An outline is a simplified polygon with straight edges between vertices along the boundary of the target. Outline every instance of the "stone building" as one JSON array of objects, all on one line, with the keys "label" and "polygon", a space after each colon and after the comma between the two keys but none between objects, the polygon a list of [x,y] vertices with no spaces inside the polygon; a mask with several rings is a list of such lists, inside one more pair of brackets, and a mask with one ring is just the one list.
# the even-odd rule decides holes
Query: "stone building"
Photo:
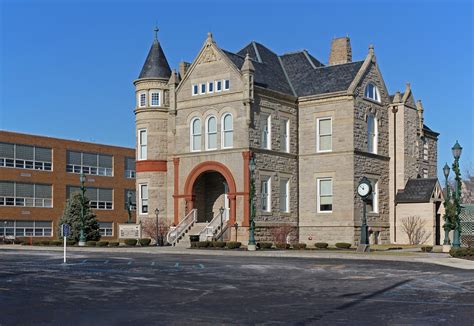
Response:
[{"label": "stone building", "polygon": [[[161,216],[177,227],[169,236],[173,243],[189,228],[188,234],[200,234],[201,238],[219,236],[224,231],[227,238],[247,241],[250,215],[249,195],[251,187],[249,165],[252,157],[255,163],[256,240],[271,240],[280,226],[292,230],[290,240],[311,244],[320,241],[357,243],[360,230],[362,203],[356,192],[357,183],[365,175],[373,184],[374,194],[369,203],[369,225],[374,242],[395,242],[392,227],[396,204],[395,195],[409,180],[419,178],[436,178],[437,134],[424,125],[422,103],[415,101],[408,84],[404,93],[389,94],[378,66],[372,45],[363,60],[353,62],[350,40],[346,37],[333,39],[327,66],[305,50],[279,55],[260,43],[252,42],[236,52],[220,49],[210,33],[192,63],[181,62],[178,71],[171,70],[159,41],[155,38],[138,79],[133,82],[136,88],[137,187],[138,219],[154,218],[157,207]],[[220,227],[220,207],[223,211],[224,228]]]}]

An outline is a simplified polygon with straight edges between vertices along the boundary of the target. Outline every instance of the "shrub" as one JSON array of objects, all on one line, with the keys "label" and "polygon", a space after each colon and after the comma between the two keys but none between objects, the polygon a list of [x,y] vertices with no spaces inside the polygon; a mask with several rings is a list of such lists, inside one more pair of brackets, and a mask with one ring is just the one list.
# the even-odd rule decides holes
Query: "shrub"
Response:
[{"label": "shrub", "polygon": [[99,241],[95,244],[99,247],[104,247],[108,246],[109,242],[107,241]]},{"label": "shrub", "polygon": [[319,249],[326,249],[328,247],[328,243],[321,242],[317,242],[316,244],[315,242],[315,247]]},{"label": "shrub", "polygon": [[74,246],[76,243],[76,241],[74,240],[67,240],[66,243],[67,246]]},{"label": "shrub", "polygon": [[432,246],[422,246],[421,249],[422,252],[431,252],[433,248]]},{"label": "shrub", "polygon": [[50,241],[48,240],[41,240],[40,243],[40,245],[44,246],[48,246],[50,243]]},{"label": "shrub", "polygon": [[42,242],[43,241],[37,240],[33,240],[32,243],[33,246],[40,246]]},{"label": "shrub", "polygon": [[213,243],[212,241],[212,246],[218,248],[224,248],[226,245],[227,244],[223,241],[214,241]]},{"label": "shrub", "polygon": [[226,243],[227,248],[230,249],[237,249],[241,247],[241,242],[231,241],[230,241]]},{"label": "shrub", "polygon": [[13,242],[15,244],[22,244],[24,241],[20,239],[14,239]]},{"label": "shrub", "polygon": [[108,244],[109,247],[115,247],[119,246],[119,242],[117,241],[110,241]]},{"label": "shrub", "polygon": [[288,249],[290,248],[290,244],[284,243],[276,243],[275,246],[276,248],[281,249]]},{"label": "shrub", "polygon": [[209,247],[210,243],[209,241],[201,241],[197,242],[197,247],[200,248],[204,248]]},{"label": "shrub", "polygon": [[335,244],[336,248],[343,249],[348,249],[352,246],[351,245],[350,243],[340,242]]},{"label": "shrub", "polygon": [[124,239],[124,241],[125,245],[130,246],[136,246],[137,242],[137,239]]},{"label": "shrub", "polygon": [[293,249],[300,250],[306,249],[306,245],[307,247],[306,243],[295,243],[297,244],[293,244]]},{"label": "shrub", "polygon": [[49,240],[49,245],[54,246],[61,246],[63,245],[63,241],[57,240],[51,240],[50,242]]},{"label": "shrub", "polygon": [[143,239],[139,239],[139,244],[142,246],[149,246],[151,242],[151,239],[149,238],[141,238]]},{"label": "shrub", "polygon": [[198,241],[192,241],[191,244],[191,248],[197,248]]},{"label": "shrub", "polygon": [[451,256],[457,258],[459,257],[474,256],[474,248],[452,248],[449,252]]},{"label": "shrub", "polygon": [[96,246],[97,242],[95,241],[89,240],[91,241],[86,241],[86,246],[91,246],[89,247]]},{"label": "shrub", "polygon": [[273,243],[271,242],[261,242],[259,244],[258,242],[258,246],[261,248],[259,249],[271,249],[273,245]]}]

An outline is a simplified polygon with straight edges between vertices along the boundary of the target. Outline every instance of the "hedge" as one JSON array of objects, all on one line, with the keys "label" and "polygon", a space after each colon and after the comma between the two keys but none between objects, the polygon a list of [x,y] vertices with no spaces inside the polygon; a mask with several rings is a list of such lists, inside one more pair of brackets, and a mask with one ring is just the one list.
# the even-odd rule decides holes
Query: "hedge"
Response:
[{"label": "hedge", "polygon": [[459,257],[474,256],[474,248],[451,248],[451,251],[450,249],[449,254],[453,257],[457,258]]},{"label": "hedge", "polygon": [[288,249],[290,248],[290,244],[284,243],[275,243],[275,247],[279,249]]},{"label": "hedge", "polygon": [[335,244],[336,248],[343,249],[348,249],[352,246],[351,245],[350,243],[340,242]]},{"label": "hedge", "polygon": [[226,243],[227,248],[230,249],[237,249],[241,247],[241,242],[230,241]]},{"label": "hedge", "polygon": [[41,240],[40,243],[40,245],[44,246],[48,246],[50,243],[50,241],[48,240]]},{"label": "hedge", "polygon": [[293,249],[298,250],[302,250],[306,249],[307,246],[306,243],[295,243],[297,244],[293,244]]},{"label": "hedge", "polygon": [[137,242],[137,239],[124,239],[124,241],[125,245],[130,246],[136,246]]},{"label": "hedge", "polygon": [[63,245],[63,241],[57,240],[51,240],[50,242],[49,240],[49,245],[54,246],[61,246]]},{"label": "hedge", "polygon": [[431,252],[433,248],[433,246],[422,246],[421,249],[422,252]]},{"label": "hedge", "polygon": [[326,249],[328,247],[328,243],[321,242],[317,242],[316,244],[315,242],[315,247],[319,249]]},{"label": "hedge", "polygon": [[212,246],[218,248],[224,248],[226,246],[226,242],[222,241],[215,241],[211,243]]},{"label": "hedge", "polygon": [[200,248],[205,248],[210,246],[210,242],[208,241],[201,241],[197,242],[197,247]]},{"label": "hedge", "polygon": [[86,241],[86,246],[92,246],[90,247],[95,246],[96,246],[97,242],[96,241],[88,240],[90,241]]},{"label": "hedge", "polygon": [[259,248],[262,249],[271,249],[273,245],[273,243],[271,242],[262,242],[258,243]]},{"label": "hedge", "polygon": [[119,246],[119,242],[117,241],[110,241],[108,244],[109,247],[114,247]]},{"label": "hedge", "polygon": [[142,246],[149,246],[151,242],[151,239],[149,238],[141,238],[143,239],[139,239],[139,244]]},{"label": "hedge", "polygon": [[99,241],[95,244],[99,247],[104,247],[108,246],[109,242],[107,241]]}]

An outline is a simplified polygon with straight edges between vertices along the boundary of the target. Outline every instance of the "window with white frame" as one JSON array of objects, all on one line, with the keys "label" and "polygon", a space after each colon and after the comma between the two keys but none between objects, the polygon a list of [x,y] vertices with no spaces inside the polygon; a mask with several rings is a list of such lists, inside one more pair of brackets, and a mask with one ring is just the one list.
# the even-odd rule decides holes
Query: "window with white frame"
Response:
[{"label": "window with white frame", "polygon": [[191,120],[190,127],[190,132],[191,136],[190,143],[191,151],[200,151],[201,149],[201,120],[198,118],[194,118]]},{"label": "window with white frame", "polygon": [[325,118],[321,118],[317,119],[317,152],[328,152],[332,151],[332,119],[331,117],[327,117]]},{"label": "window with white frame", "polygon": [[216,117],[212,116],[211,116],[207,118],[206,123],[206,150],[212,150],[217,149],[217,122]]},{"label": "window with white frame", "polygon": [[317,180],[317,209],[318,213],[328,213],[332,212],[333,206],[333,194],[332,190],[333,186],[332,182],[332,178],[321,178]]},{"label": "window with white frame", "polygon": [[[90,208],[100,210],[113,210],[113,189],[108,188],[85,187],[85,196],[89,201]],[[67,198],[72,198],[73,194],[81,192],[80,187],[74,186],[67,186],[66,190],[67,192]]]},{"label": "window with white frame", "polygon": [[113,222],[99,222],[99,232],[101,236],[108,237],[113,236]]},{"label": "window with white frame", "polygon": [[217,80],[216,82],[215,80],[216,88],[216,92],[221,92],[222,90],[222,82],[221,80]]},{"label": "window with white frame", "polygon": [[140,210],[140,214],[148,214],[148,186],[145,184],[140,184],[139,187],[139,196]]},{"label": "window with white frame", "polygon": [[380,102],[380,96],[378,88],[373,83],[369,83],[366,87],[365,90],[365,94],[364,94],[366,98],[373,100],[377,102]]},{"label": "window with white frame", "polygon": [[280,211],[286,213],[290,212],[289,211],[289,179],[287,178],[280,178]]},{"label": "window with white frame", "polygon": [[224,79],[224,90],[229,90],[230,88],[230,80],[226,79],[225,81]]},{"label": "window with white frame", "polygon": [[370,153],[377,154],[378,144],[378,128],[377,119],[373,114],[369,114],[367,118],[367,126],[368,148],[368,152]]},{"label": "window with white frame", "polygon": [[139,129],[138,132],[138,160],[146,160],[147,158],[147,130],[145,129]]},{"label": "window with white frame", "polygon": [[368,179],[371,183],[372,187],[372,193],[367,199],[367,211],[370,213],[378,213],[379,211],[379,195],[378,184],[378,180],[374,179]]},{"label": "window with white frame", "polygon": [[233,118],[231,114],[227,113],[223,115],[221,126],[222,124],[222,137],[221,135],[222,141],[222,148],[232,148],[233,146]]},{"label": "window with white frame", "polygon": [[124,162],[124,166],[125,178],[127,178],[134,179],[136,176],[136,163],[135,158],[129,157],[125,157]]},{"label": "window with white frame", "polygon": [[26,145],[0,142],[0,167],[4,167],[24,169],[51,171],[52,169],[52,149]]},{"label": "window with white frame", "polygon": [[422,173],[423,171],[423,178],[425,178],[425,179],[429,177],[428,170],[427,168],[423,168]]},{"label": "window with white frame", "polygon": [[45,207],[49,208],[53,207],[52,202],[52,185],[28,183],[24,183],[5,181],[0,181],[0,206],[11,206],[34,207]]},{"label": "window with white frame", "polygon": [[35,220],[31,221],[9,220],[0,220],[0,237],[26,237],[24,236],[33,237],[52,237],[52,221],[47,221]]},{"label": "window with white frame", "polygon": [[271,179],[269,176],[265,176],[262,178],[261,185],[261,210],[265,212],[270,212],[271,210]]},{"label": "window with white frame", "polygon": [[287,119],[283,118],[282,120],[281,118],[280,135],[280,145],[281,151],[289,153],[290,151],[290,135],[289,137],[290,131],[290,123],[289,119]]},{"label": "window with white frame", "polygon": [[70,151],[68,149],[67,153],[66,172],[73,173],[80,173],[103,176],[113,176],[113,157],[110,155],[93,153]]},{"label": "window with white frame", "polygon": [[146,105],[146,94],[145,92],[141,92],[140,94],[139,92],[139,107],[145,107]]},{"label": "window with white frame", "polygon": [[151,102],[150,106],[155,106],[153,107],[159,106],[161,105],[160,100],[160,91],[158,90],[151,90],[150,92],[150,96]]},{"label": "window with white frame", "polygon": [[194,95],[198,95],[199,93],[199,85],[197,84],[193,84],[192,87],[192,93],[193,97]]},{"label": "window with white frame", "polygon": [[261,147],[264,149],[271,149],[271,116],[266,114],[261,114],[260,117],[261,137]]},{"label": "window with white frame", "polygon": [[205,94],[206,92],[206,83],[201,83],[200,86],[200,94]]},{"label": "window with white frame", "polygon": [[208,82],[208,93],[213,93],[214,91],[214,85],[213,81],[209,81],[211,82]]},{"label": "window with white frame", "polygon": [[428,161],[429,157],[429,147],[428,143],[425,138],[423,141],[423,160]]}]

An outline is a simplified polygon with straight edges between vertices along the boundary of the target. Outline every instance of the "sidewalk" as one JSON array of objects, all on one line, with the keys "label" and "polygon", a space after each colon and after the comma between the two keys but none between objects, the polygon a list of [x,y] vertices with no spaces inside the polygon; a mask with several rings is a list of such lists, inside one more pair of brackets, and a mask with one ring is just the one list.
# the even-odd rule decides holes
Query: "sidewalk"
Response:
[{"label": "sidewalk", "polygon": [[[242,250],[215,250],[187,249],[171,247],[151,247],[68,247],[69,252],[81,252],[128,253],[159,254],[207,255],[208,256],[234,256],[295,258],[342,259],[385,261],[395,261],[424,263],[440,265],[455,268],[470,270],[474,270],[474,261],[465,260],[451,257],[449,254],[441,253],[404,252],[388,251],[377,251],[369,253],[360,253],[353,251],[339,251],[293,250],[280,250],[258,251],[251,252]],[[52,247],[12,245],[1,245],[0,250],[19,250],[27,252],[44,251],[63,251],[63,247]]]}]

